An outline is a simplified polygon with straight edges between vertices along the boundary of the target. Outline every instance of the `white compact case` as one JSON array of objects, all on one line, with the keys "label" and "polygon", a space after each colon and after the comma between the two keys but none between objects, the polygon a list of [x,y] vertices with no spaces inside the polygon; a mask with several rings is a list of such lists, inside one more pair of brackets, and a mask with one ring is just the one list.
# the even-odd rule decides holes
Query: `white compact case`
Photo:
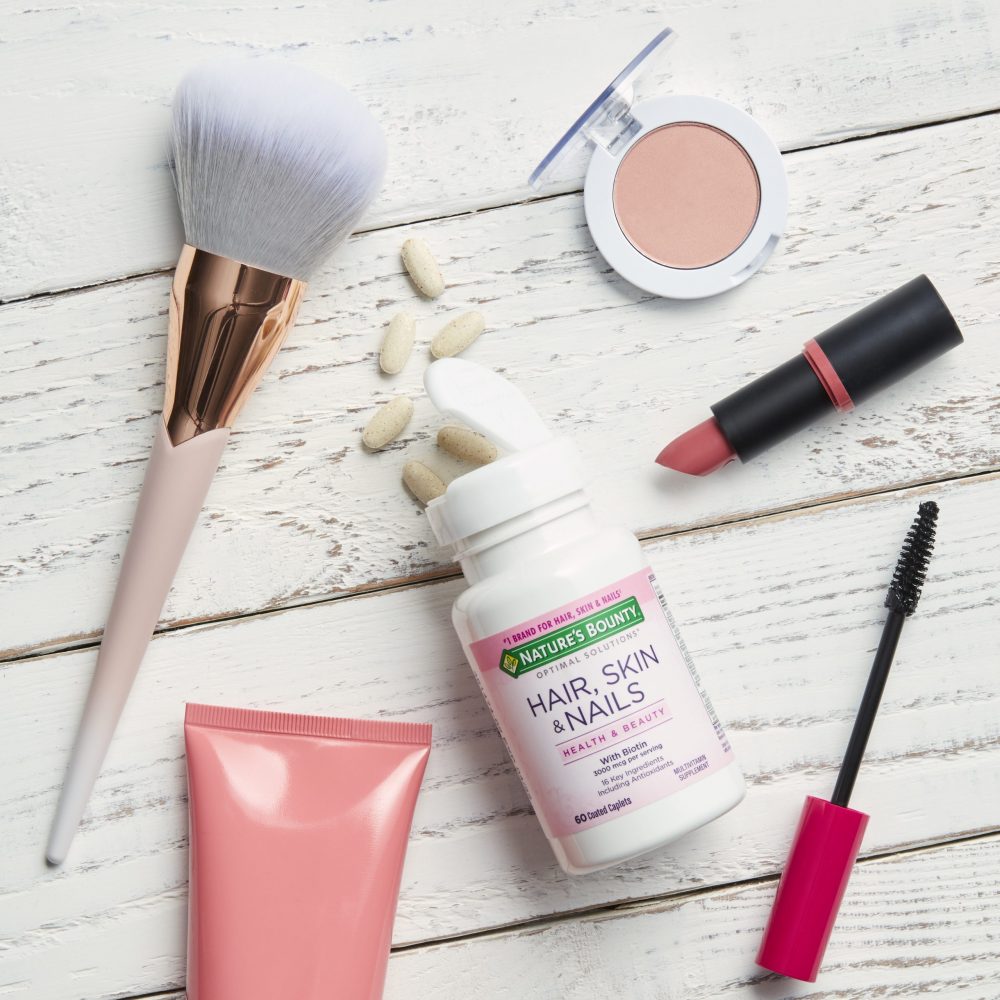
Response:
[{"label": "white compact case", "polygon": [[621,276],[643,290],[668,298],[693,299],[711,296],[740,285],[763,265],[783,234],[787,215],[788,187],[780,152],[761,126],[742,110],[717,99],[694,96],[669,96],[633,103],[633,83],[675,37],[668,27],[650,41],[574,123],[532,173],[530,181],[540,189],[581,146],[593,147],[583,193],[587,222],[600,253]]}]

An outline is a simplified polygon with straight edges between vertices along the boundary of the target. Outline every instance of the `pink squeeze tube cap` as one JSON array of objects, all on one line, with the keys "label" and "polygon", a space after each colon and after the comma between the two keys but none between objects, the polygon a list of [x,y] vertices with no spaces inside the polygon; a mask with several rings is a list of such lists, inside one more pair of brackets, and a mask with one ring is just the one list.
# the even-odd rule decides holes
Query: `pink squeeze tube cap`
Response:
[{"label": "pink squeeze tube cap", "polygon": [[787,863],[783,872],[757,959],[757,964],[775,973],[808,982],[815,982],[838,911],[870,817],[859,810],[839,806],[820,798],[807,796]]},{"label": "pink squeeze tube cap", "polygon": [[418,723],[334,718],[188,704],[185,719],[191,833],[187,995],[190,1000],[332,1000],[379,1000],[382,995],[397,899],[412,815],[430,749],[431,726]]}]

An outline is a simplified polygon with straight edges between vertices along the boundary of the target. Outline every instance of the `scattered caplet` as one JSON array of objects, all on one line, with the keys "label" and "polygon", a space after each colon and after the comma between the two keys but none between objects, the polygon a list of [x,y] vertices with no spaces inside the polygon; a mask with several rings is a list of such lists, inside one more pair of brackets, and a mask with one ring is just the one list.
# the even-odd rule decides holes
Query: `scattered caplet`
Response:
[{"label": "scattered caplet", "polygon": [[470,429],[457,426],[445,426],[438,431],[437,440],[438,447],[460,460],[479,465],[487,464],[497,459],[498,451],[495,445],[482,435]]},{"label": "scattered caplet", "polygon": [[412,314],[402,311],[393,316],[387,327],[379,355],[379,366],[384,373],[392,375],[398,374],[404,367],[411,353],[415,337],[415,320]]},{"label": "scattered caplet", "polygon": [[436,334],[431,343],[431,354],[438,359],[453,357],[463,352],[478,338],[485,328],[485,319],[477,310],[462,314],[449,322]]},{"label": "scattered caplet", "polygon": [[445,286],[444,281],[437,263],[428,247],[421,239],[409,238],[402,244],[401,255],[403,263],[414,285],[425,296],[433,299],[441,295]]},{"label": "scattered caplet", "polygon": [[410,460],[404,466],[402,474],[403,482],[410,491],[421,503],[426,504],[438,497],[443,495],[446,489],[446,484],[428,467],[419,461]]},{"label": "scattered caplet", "polygon": [[365,428],[362,434],[362,443],[371,450],[381,449],[399,436],[411,419],[414,407],[411,399],[405,396],[397,396],[378,409]]},{"label": "scattered caplet", "polygon": [[[490,369],[451,357],[429,365],[423,379],[430,404],[450,419],[489,435],[506,454],[493,463],[467,472],[426,508],[427,521],[440,545],[448,547],[472,586],[453,606],[453,623],[562,868],[572,875],[616,864],[691,831],[738,804],[746,789],[729,745],[660,600],[660,590],[638,542],[625,527],[605,527],[589,508],[585,494],[585,466],[569,439],[552,434],[525,395]],[[536,537],[542,524],[549,544],[543,548]],[[606,778],[598,757],[589,754],[601,754],[611,770]]]}]

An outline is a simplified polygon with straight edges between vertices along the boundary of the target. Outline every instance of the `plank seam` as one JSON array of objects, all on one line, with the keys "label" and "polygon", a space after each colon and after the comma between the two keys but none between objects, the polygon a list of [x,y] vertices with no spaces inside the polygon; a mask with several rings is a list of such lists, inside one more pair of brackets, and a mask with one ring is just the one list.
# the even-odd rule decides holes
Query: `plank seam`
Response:
[{"label": "plank seam", "polygon": [[[416,215],[407,219],[359,229],[352,235],[351,239],[370,234],[390,231],[425,223],[446,221],[550,201],[565,197],[578,196],[582,193],[582,187],[577,186],[550,194],[525,198],[439,215]],[[862,132],[811,144],[790,147],[781,151],[782,156],[919,131],[980,119],[1000,114],[1000,105],[975,112],[868,132]],[[121,284],[149,277],[163,276],[172,273],[174,267],[165,267],[117,276],[78,286],[71,286],[0,299],[0,307],[42,299],[53,298]]]},{"label": "plank seam", "polygon": [[[777,882],[778,874],[773,874],[738,881],[704,889],[695,889],[607,906],[598,906],[479,931],[416,942],[396,947],[390,951],[394,957],[444,945],[500,938],[509,934],[531,931],[537,932],[585,918],[592,919],[652,911],[665,903],[674,904]],[[953,838],[865,856],[856,863],[860,866],[880,863],[910,856],[943,851],[955,846],[995,840],[1000,841],[1000,829],[989,829]],[[183,989],[170,988],[143,993],[119,995],[118,1000],[181,1000],[185,995]]]},{"label": "plank seam", "polygon": [[[742,524],[763,523],[773,520],[848,506],[882,496],[920,492],[934,486],[1000,476],[1000,466],[984,470],[924,480],[842,496],[822,498],[786,507],[779,507],[695,525],[637,534],[638,539],[643,543],[718,531]],[[198,628],[211,627],[345,601],[374,597],[460,579],[461,573],[452,569],[443,569],[428,574],[358,587],[346,592],[316,597],[241,613],[168,624],[154,630],[153,637]],[[0,657],[0,669],[27,661],[77,652],[99,646],[102,637],[96,636],[73,642],[58,643]]]},{"label": "plank seam", "polygon": [[[409,943],[392,948],[393,956],[446,944],[501,937],[512,932],[538,931],[585,918],[591,919],[654,909],[665,904],[681,903],[777,882],[781,873],[768,874],[704,888],[697,888],[608,905],[598,905],[508,924],[500,927]],[[1000,839],[1000,826],[948,838],[863,856],[855,863],[859,866],[879,863],[900,858],[945,850],[953,846]]]}]

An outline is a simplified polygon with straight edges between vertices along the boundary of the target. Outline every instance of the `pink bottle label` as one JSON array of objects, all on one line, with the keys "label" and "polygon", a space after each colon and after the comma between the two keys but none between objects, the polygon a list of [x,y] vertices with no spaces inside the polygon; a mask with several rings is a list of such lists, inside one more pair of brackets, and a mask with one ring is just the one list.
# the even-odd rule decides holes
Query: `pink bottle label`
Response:
[{"label": "pink bottle label", "polygon": [[508,630],[474,642],[470,647],[486,697],[547,833],[555,838],[577,833],[674,794],[716,772],[733,759],[731,747],[684,648],[650,569],[646,569]]}]

